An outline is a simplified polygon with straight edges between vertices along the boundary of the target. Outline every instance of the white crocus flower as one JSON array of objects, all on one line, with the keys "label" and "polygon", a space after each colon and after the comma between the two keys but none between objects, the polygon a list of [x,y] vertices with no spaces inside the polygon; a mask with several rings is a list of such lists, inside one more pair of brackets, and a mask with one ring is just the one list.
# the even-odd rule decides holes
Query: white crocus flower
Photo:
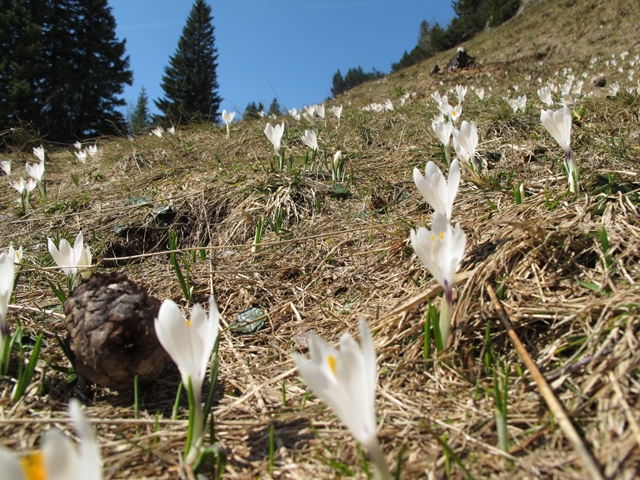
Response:
[{"label": "white crocus flower", "polygon": [[24,179],[25,178],[20,177],[19,180],[11,182],[10,185],[18,191],[21,196],[25,191],[26,189],[26,183]]},{"label": "white crocus flower", "polygon": [[87,151],[85,150],[81,150],[83,151],[78,151],[74,152],[78,160],[79,161],[84,164],[85,162],[86,164],[87,155]]},{"label": "white crocus flower", "polygon": [[458,223],[453,230],[447,217],[439,212],[434,212],[431,231],[424,227],[420,227],[416,230],[411,230],[411,238],[412,246],[416,254],[444,291],[444,300],[441,308],[439,325],[440,329],[440,339],[444,348],[447,342],[453,310],[453,288],[455,276],[466,247],[466,236]]},{"label": "white crocus flower", "polygon": [[301,139],[305,145],[306,145],[314,151],[318,151],[317,133],[313,130],[305,130],[304,134],[301,138]]},{"label": "white crocus flower", "polygon": [[98,149],[97,145],[93,144],[95,145],[91,145],[87,148],[87,152],[90,157],[93,157],[97,155],[98,153]]},{"label": "white crocus flower", "polygon": [[572,193],[576,193],[579,191],[578,174],[576,161],[571,148],[571,135],[572,117],[570,109],[565,105],[557,111],[549,110],[542,110],[541,115],[541,121],[547,130],[561,147],[565,153],[565,167],[567,172],[569,184],[569,188]]},{"label": "white crocus flower", "polygon": [[281,155],[281,141],[284,131],[284,120],[280,125],[276,124],[275,128],[268,122],[266,126],[264,132],[269,141],[273,144],[276,155]]},{"label": "white crocus flower", "polygon": [[571,91],[574,95],[580,96],[582,93],[582,89],[584,84],[584,80],[579,80],[574,83],[574,84]]},{"label": "white crocus flower", "polygon": [[324,104],[319,104],[321,105],[315,105],[315,112],[317,116],[324,120],[325,118],[325,108]]},{"label": "white crocus flower", "polygon": [[443,145],[449,145],[450,141],[453,130],[453,125],[450,121],[445,123],[441,118],[432,122],[432,128],[434,132]]},{"label": "white crocus flower", "polygon": [[296,108],[293,108],[288,111],[288,112],[295,120],[299,121],[301,117],[299,112],[298,112]]},{"label": "white crocus flower", "polygon": [[451,107],[449,114],[449,117],[451,121],[455,124],[459,119],[462,113],[462,108],[461,104],[459,104],[454,107]]},{"label": "white crocus flower", "polygon": [[169,133],[172,135],[175,135],[175,126],[172,126],[168,128],[167,131]]},{"label": "white crocus flower", "polygon": [[226,138],[229,139],[230,137],[230,128],[229,126],[233,119],[235,115],[235,111],[231,112],[226,112],[226,110],[223,110],[222,114],[222,118],[226,125]]},{"label": "white crocus flower", "polygon": [[15,250],[12,243],[11,242],[8,251],[8,255],[9,257],[14,259],[14,263],[16,264],[20,264],[22,263],[23,255],[23,248],[21,245],[18,250]]},{"label": "white crocus flower", "polygon": [[196,460],[202,443],[205,419],[203,414],[201,401],[202,387],[206,374],[206,370],[218,335],[219,321],[219,313],[212,295],[209,300],[209,312],[208,316],[200,304],[193,305],[189,319],[185,319],[179,307],[171,299],[164,300],[159,310],[155,323],[155,331],[161,345],[176,364],[180,372],[183,385],[188,389],[190,384],[195,409],[193,413],[193,431],[192,442],[186,460],[187,464],[192,464]]},{"label": "white crocus flower", "polygon": [[355,439],[366,447],[375,464],[379,475],[382,479],[390,479],[391,476],[377,437],[375,407],[377,365],[372,336],[365,320],[361,318],[359,324],[362,348],[359,348],[352,336],[346,333],[340,338],[340,351],[315,334],[309,334],[310,360],[294,352],[293,359],[301,376],[312,391],[327,404],[348,428]]},{"label": "white crocus flower", "polygon": [[78,272],[85,279],[91,275],[89,268],[78,268],[81,267],[91,267],[92,256],[90,252],[89,246],[84,246],[83,234],[80,231],[75,239],[73,249],[65,238],[61,239],[59,245],[58,249],[50,238],[48,240],[48,249],[55,262],[62,270],[65,274],[74,280]]},{"label": "white crocus flower", "polygon": [[[81,249],[79,257],[77,259],[78,272],[83,279],[87,279],[91,276],[91,272],[90,268],[92,265],[92,255],[88,245]],[[84,266],[86,268],[80,268]]]},{"label": "white crocus flower", "polygon": [[37,479],[56,480],[99,480],[103,478],[102,472],[100,448],[95,439],[93,430],[88,420],[81,409],[78,399],[71,399],[69,406],[69,414],[76,428],[80,442],[79,449],[77,453],[70,439],[57,429],[50,429],[44,434],[42,442],[42,450],[24,457],[20,457],[0,446],[0,469],[3,473],[3,478],[9,478],[13,480],[33,480]]},{"label": "white crocus flower", "polygon": [[38,150],[38,158],[42,158],[39,164],[34,163],[32,164],[26,163],[25,167],[28,174],[36,183],[40,190],[41,195],[42,199],[46,199],[46,192],[43,180],[44,175],[45,171],[44,150],[42,149],[34,149],[34,153]]},{"label": "white crocus flower", "polygon": [[74,144],[74,146],[77,150],[81,150],[82,148],[82,143],[80,141],[76,141]]},{"label": "white crocus flower", "polygon": [[152,130],[151,130],[150,134],[152,134],[158,137],[158,138],[162,138],[163,136],[164,129],[163,128],[158,126]]},{"label": "white crocus flower", "polygon": [[21,196],[15,201],[21,204],[24,213],[25,204],[30,193],[37,185],[34,179],[30,179],[26,182],[22,177],[18,180],[10,183],[10,185],[18,191]]},{"label": "white crocus flower", "polygon": [[615,82],[611,84],[609,88],[609,96],[614,97],[619,93],[620,89],[618,82]]},{"label": "white crocus flower", "polygon": [[517,113],[518,110],[522,110],[524,113],[524,111],[526,107],[526,94],[515,99],[507,99],[507,101],[513,110],[514,113]]},{"label": "white crocus flower", "polygon": [[451,219],[453,203],[458,190],[460,179],[460,168],[458,160],[456,158],[452,163],[450,168],[448,182],[445,178],[442,172],[434,162],[429,161],[425,168],[425,176],[423,177],[419,169],[415,167],[413,173],[414,182],[419,191],[427,202],[435,211],[444,215],[447,219]]},{"label": "white crocus flower", "polygon": [[315,120],[313,116],[313,114],[310,114],[306,109],[302,111],[302,117],[311,124],[313,125],[315,124]]},{"label": "white crocus flower", "polygon": [[444,146],[445,154],[445,158],[448,164],[450,163],[450,141],[453,130],[453,123],[450,121],[445,123],[442,119],[438,121],[432,121],[432,128],[434,132]]},{"label": "white crocus flower", "polygon": [[387,99],[383,106],[386,111],[393,111],[394,109],[392,102],[390,99]]},{"label": "white crocus flower", "polygon": [[553,103],[552,94],[550,88],[547,86],[540,88],[537,92],[539,98],[542,103],[550,107]]},{"label": "white crocus flower", "polygon": [[40,161],[40,163],[44,163],[45,159],[45,151],[43,146],[41,144],[41,146],[33,148],[33,153]]},{"label": "white crocus flower", "polygon": [[303,115],[306,114],[308,114],[304,117],[307,118],[307,116],[311,118],[315,115],[316,111],[315,105],[312,105],[308,106],[304,106],[303,109]]},{"label": "white crocus flower", "polygon": [[569,105],[573,104],[573,100],[570,95],[563,95],[560,99],[559,104],[568,106]]},{"label": "white crocus flower", "polygon": [[476,163],[475,156],[478,140],[477,128],[474,122],[463,121],[459,130],[454,128],[453,135],[454,140],[453,142],[455,151],[462,162],[467,163],[471,163],[474,169],[478,167]]},{"label": "white crocus flower", "polygon": [[477,96],[480,100],[483,100],[484,98],[485,92],[484,88],[477,88],[473,90]]},{"label": "white crocus flower", "polygon": [[448,103],[448,101],[445,97],[442,101],[438,102],[438,108],[441,113],[445,116],[450,117],[451,115],[452,106]]},{"label": "white crocus flower", "polygon": [[334,155],[333,159],[332,168],[332,181],[344,181],[345,175],[345,158],[342,157],[342,153],[339,149]]},{"label": "white crocus flower", "polygon": [[41,160],[40,163],[34,163],[32,164],[26,163],[25,167],[28,174],[30,176],[38,183],[42,182],[43,177],[45,172],[45,165],[44,160]]},{"label": "white crocus flower", "polygon": [[26,192],[29,193],[33,191],[36,187],[37,186],[37,182],[33,179],[31,178],[27,180],[26,185]]},{"label": "white crocus flower", "polygon": [[467,87],[465,86],[460,85],[456,85],[456,95],[458,99],[458,103],[460,104],[463,102],[467,92]]},{"label": "white crocus flower", "polygon": [[541,110],[541,122],[565,152],[570,152],[571,148],[570,144],[571,140],[571,121],[572,123],[571,110],[565,106],[557,111],[549,110]]},{"label": "white crocus flower", "polygon": [[0,352],[4,352],[4,340],[8,333],[8,329],[6,320],[8,309],[8,304],[12,294],[15,278],[15,270],[14,257],[11,256],[4,252],[0,254]]},{"label": "white crocus flower", "polygon": [[8,176],[11,175],[11,162],[9,161],[2,161],[0,164],[0,166],[2,169]]},{"label": "white crocus flower", "polygon": [[342,105],[338,106],[333,106],[331,109],[332,113],[335,115],[338,120],[338,124],[340,124],[341,117],[343,109]]}]

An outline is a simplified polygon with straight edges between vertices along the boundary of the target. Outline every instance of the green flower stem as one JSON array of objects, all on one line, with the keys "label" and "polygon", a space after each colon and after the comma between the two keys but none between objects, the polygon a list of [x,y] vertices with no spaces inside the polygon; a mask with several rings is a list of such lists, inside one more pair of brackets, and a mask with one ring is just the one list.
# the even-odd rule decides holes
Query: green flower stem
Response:
[{"label": "green flower stem", "polygon": [[385,456],[379,444],[377,437],[376,437],[374,443],[373,441],[370,445],[366,445],[370,458],[373,462],[375,467],[376,474],[376,478],[380,480],[391,480],[392,478]]},{"label": "green flower stem", "polygon": [[451,323],[453,311],[453,303],[451,299],[451,294],[444,293],[446,294],[442,298],[439,322],[440,345],[442,350],[446,348],[448,338],[450,330]]},{"label": "green flower stem", "polygon": [[185,449],[185,462],[189,465],[193,465],[197,459],[201,450],[204,433],[204,422],[202,406],[200,402],[200,394],[195,393],[190,378],[189,380],[188,390],[189,412],[189,418],[187,438]]}]

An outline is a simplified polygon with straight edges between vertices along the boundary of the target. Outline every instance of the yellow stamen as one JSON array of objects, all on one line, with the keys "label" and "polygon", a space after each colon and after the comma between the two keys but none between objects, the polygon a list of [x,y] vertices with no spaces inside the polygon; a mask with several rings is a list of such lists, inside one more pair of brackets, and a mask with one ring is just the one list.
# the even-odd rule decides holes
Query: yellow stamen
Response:
[{"label": "yellow stamen", "polygon": [[432,234],[431,237],[431,241],[435,241],[435,235]]},{"label": "yellow stamen", "polygon": [[440,239],[442,239],[443,241],[444,237],[444,232],[441,231],[439,235]]},{"label": "yellow stamen", "polygon": [[25,455],[20,458],[20,462],[23,473],[26,480],[46,480],[47,476],[46,474],[43,456],[41,452],[36,452],[36,453]]},{"label": "yellow stamen", "polygon": [[335,377],[336,375],[336,359],[332,355],[328,355],[327,360],[328,363],[331,370]]},{"label": "yellow stamen", "polygon": [[191,320],[190,318],[186,320],[187,327],[189,328],[191,325]]}]

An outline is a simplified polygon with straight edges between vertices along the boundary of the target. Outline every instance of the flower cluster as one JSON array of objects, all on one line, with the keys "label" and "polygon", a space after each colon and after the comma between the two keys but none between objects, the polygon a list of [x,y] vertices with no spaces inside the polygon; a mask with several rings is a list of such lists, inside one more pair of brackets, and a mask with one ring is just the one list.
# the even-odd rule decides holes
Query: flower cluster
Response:
[{"label": "flower cluster", "polygon": [[454,200],[458,190],[460,179],[460,166],[457,159],[451,163],[448,181],[444,177],[440,169],[432,162],[428,162],[425,168],[425,176],[422,175],[418,168],[414,168],[413,176],[415,184],[421,194],[434,211],[431,229],[420,227],[411,231],[411,240],[412,246],[417,256],[442,288],[444,293],[440,314],[439,328],[440,336],[438,340],[442,348],[446,348],[453,312],[453,287],[455,283],[455,275],[464,254],[466,245],[466,236],[458,223],[453,229],[450,223]]}]

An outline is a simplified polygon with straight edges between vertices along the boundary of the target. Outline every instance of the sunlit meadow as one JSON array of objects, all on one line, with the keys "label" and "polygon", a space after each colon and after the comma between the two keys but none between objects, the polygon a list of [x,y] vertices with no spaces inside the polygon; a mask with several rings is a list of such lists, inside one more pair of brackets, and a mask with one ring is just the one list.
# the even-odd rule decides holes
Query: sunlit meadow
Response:
[{"label": "sunlit meadow", "polygon": [[[478,64],[465,71],[428,75],[436,61],[442,68],[453,51],[355,89],[322,104],[299,106],[281,117],[240,120],[225,111],[221,124],[161,129],[133,138],[100,138],[64,147],[24,135],[24,150],[2,155],[0,216],[4,233],[0,247],[0,467],[26,478],[280,478],[635,478],[640,467],[639,386],[640,181],[640,47],[624,36],[634,31],[627,21],[612,28],[604,10],[574,2],[564,15],[582,15],[583,27],[604,37],[595,47],[565,24],[547,34],[548,50],[522,26],[561,20],[551,2],[539,2],[519,16],[465,45]],[[166,366],[157,380],[146,382],[132,375],[125,388],[106,387],[80,376],[67,334],[64,305],[94,274],[123,273],[158,300],[150,330],[166,353]],[[60,440],[70,470],[59,474],[61,462],[52,462],[55,439],[75,431],[78,445]],[[576,51],[559,48],[569,37]],[[604,88],[593,85],[598,76],[607,79]],[[511,46],[498,49],[496,37]]]}]

